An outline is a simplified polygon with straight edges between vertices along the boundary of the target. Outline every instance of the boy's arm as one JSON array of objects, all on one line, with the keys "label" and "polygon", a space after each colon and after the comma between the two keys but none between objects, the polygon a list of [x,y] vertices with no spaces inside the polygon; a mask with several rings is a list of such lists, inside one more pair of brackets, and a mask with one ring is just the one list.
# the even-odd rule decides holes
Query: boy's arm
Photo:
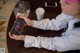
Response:
[{"label": "boy's arm", "polygon": [[71,18],[72,20],[72,17],[64,14],[65,13],[62,13],[55,18],[57,19],[48,20],[50,19],[44,19],[40,21],[32,20],[28,18],[22,14],[20,14],[17,16],[15,17],[19,17],[25,20],[26,24],[33,27],[45,30],[59,30],[65,27],[67,23]]},{"label": "boy's arm", "polygon": [[66,17],[67,16],[63,13],[62,13],[55,18],[57,19],[48,20],[50,19],[44,19],[40,21],[38,21],[34,20],[32,24],[32,28],[33,27],[45,30],[59,30],[65,27],[65,26],[69,20],[70,19],[72,18],[70,16]]},{"label": "boy's arm", "polygon": [[[59,37],[48,37],[50,38],[46,37],[41,37],[37,36],[39,37],[30,36],[26,36],[25,40],[23,41],[25,42],[24,46],[27,47],[32,47],[45,48],[49,50],[51,50],[56,51],[54,50],[62,51],[75,50],[79,48],[80,48],[79,46],[80,46],[79,40],[80,42],[80,35],[79,37],[80,33],[79,34],[80,30],[76,31],[74,30],[72,31],[71,31],[67,34],[65,36]],[[79,32],[78,33],[78,31],[79,31]]]}]

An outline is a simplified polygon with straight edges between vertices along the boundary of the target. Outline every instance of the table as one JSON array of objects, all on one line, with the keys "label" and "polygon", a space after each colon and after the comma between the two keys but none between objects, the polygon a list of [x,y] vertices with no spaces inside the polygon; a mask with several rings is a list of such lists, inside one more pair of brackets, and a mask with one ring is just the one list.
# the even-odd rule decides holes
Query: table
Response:
[{"label": "table", "polygon": [[[33,48],[35,47],[29,48],[24,48],[24,42],[23,41],[19,41],[11,39],[8,34],[9,30],[10,31],[15,20],[15,16],[14,13],[12,13],[10,18],[9,21],[7,31],[7,40],[8,52],[11,53],[58,53],[55,51],[49,50],[42,48]],[[64,30],[57,31],[43,30],[35,28],[29,26],[25,26],[23,31],[22,34],[26,35],[27,34],[33,36],[40,36],[45,37],[43,36],[48,37],[60,36],[60,35],[63,31]],[[50,19],[52,19],[52,18],[57,16],[60,12],[57,12],[54,14],[55,13],[51,14],[45,13],[44,16],[44,18],[49,18],[49,16],[51,16]],[[31,19],[37,20],[36,19],[36,14],[34,12],[30,12],[29,17]]]}]

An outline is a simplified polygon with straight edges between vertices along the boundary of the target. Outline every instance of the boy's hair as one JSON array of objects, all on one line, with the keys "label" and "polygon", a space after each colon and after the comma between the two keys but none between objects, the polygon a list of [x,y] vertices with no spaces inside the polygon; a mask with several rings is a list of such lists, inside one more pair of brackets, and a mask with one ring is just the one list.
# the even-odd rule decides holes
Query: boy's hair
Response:
[{"label": "boy's hair", "polygon": [[66,2],[80,2],[80,0],[63,0]]}]

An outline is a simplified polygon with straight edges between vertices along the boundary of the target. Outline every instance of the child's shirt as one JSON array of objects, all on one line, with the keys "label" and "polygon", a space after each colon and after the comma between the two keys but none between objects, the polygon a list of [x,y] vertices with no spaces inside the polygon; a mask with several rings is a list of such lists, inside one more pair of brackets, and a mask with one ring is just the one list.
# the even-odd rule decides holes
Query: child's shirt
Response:
[{"label": "child's shirt", "polygon": [[57,19],[48,20],[50,19],[44,19],[40,21],[34,21],[33,23],[33,27],[34,27],[46,30],[59,30],[65,27],[68,22],[68,28],[64,33],[63,32],[61,37],[43,37],[37,36],[39,37],[30,36],[26,35],[26,37],[24,41],[25,42],[24,45],[26,47],[35,47],[42,48],[42,47],[47,49],[50,50],[56,51],[54,50],[63,51],[74,50],[79,49],[80,51],[80,28],[74,28],[74,23],[78,22],[79,20],[80,22],[80,19],[73,19],[73,17],[69,15],[67,15],[63,13],[62,13],[55,18]]}]

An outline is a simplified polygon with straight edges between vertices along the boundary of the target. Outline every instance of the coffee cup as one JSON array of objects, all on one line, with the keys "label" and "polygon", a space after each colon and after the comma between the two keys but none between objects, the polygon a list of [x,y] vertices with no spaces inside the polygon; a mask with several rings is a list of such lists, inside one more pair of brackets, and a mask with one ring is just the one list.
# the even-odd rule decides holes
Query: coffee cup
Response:
[{"label": "coffee cup", "polygon": [[37,8],[35,12],[37,17],[37,20],[42,20],[44,15],[45,11],[43,8],[39,7],[40,8]]}]

